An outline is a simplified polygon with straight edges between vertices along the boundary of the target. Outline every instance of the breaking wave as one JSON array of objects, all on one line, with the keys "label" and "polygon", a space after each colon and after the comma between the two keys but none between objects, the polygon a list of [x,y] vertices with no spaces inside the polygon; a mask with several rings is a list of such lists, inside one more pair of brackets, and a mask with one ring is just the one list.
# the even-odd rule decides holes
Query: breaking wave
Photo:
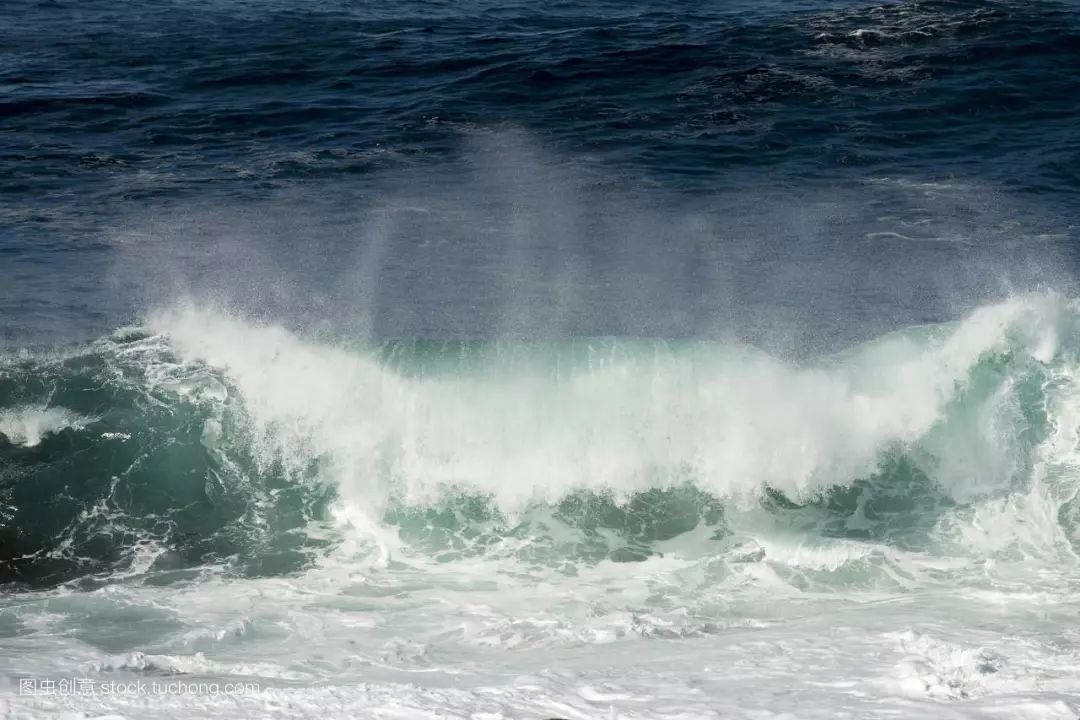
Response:
[{"label": "breaking wave", "polygon": [[[1075,558],[1080,427],[1080,302],[1048,292],[1016,296],[948,324],[911,327],[828,356],[795,363],[738,344],[601,338],[542,343],[394,341],[371,346],[320,343],[284,329],[192,305],[155,313],[145,323],[62,354],[10,356],[0,362],[0,579],[29,587],[136,574],[163,583],[213,569],[251,575],[289,573],[357,548],[430,556],[442,562],[497,553],[551,566],[644,559],[681,535],[751,562],[767,554],[794,568],[826,571],[883,549],[980,558]],[[807,538],[837,539],[818,551]]]}]

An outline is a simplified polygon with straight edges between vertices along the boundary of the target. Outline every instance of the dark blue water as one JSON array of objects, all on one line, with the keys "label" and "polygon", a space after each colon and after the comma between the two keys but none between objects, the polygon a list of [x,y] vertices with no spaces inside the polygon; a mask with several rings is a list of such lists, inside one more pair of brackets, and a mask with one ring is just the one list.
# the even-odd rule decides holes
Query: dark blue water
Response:
[{"label": "dark blue water", "polygon": [[1080,13],[1075,3],[954,1],[874,3],[824,0],[789,2],[346,2],[338,0],[6,1],[0,9],[0,340],[6,346],[53,344],[95,337],[181,296],[220,301],[297,326],[390,337],[553,335],[739,336],[767,346],[826,348],[901,325],[936,320],[1019,286],[1071,284],[1080,182]]}]

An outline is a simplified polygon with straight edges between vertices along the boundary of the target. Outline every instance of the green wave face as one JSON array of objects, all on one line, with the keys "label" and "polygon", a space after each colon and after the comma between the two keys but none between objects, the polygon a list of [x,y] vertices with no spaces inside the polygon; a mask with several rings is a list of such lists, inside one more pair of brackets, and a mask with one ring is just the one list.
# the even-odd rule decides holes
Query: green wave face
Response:
[{"label": "green wave face", "polygon": [[[269,468],[257,473],[238,442],[225,453],[210,446],[219,401],[227,390],[209,371],[183,371],[164,343],[140,332],[106,338],[68,357],[11,359],[0,371],[0,496],[3,526],[0,530],[0,572],[5,580],[38,585],[137,568],[141,557],[154,556],[154,569],[170,570],[226,561],[245,572],[278,572],[303,566],[312,543],[301,530],[322,511],[327,495]],[[232,423],[233,407],[224,413]],[[180,380],[169,380],[174,368]]]},{"label": "green wave face", "polygon": [[[574,572],[602,560],[635,561],[691,542],[698,552],[730,552],[761,529],[804,538],[829,537],[934,554],[1006,556],[1071,552],[1076,529],[1076,337],[1077,307],[1063,297],[1049,294],[1017,297],[949,325],[912,328],[813,362],[795,365],[739,345],[586,338],[548,344],[398,341],[373,347],[332,347],[207,310],[181,308],[63,355],[15,355],[0,362],[0,580],[17,587],[94,582],[120,573],[163,583],[209,571],[254,575],[291,573],[356,543],[391,543],[394,552],[424,555],[442,563],[496,554]],[[1028,530],[982,537],[977,532],[991,515]],[[1036,506],[1053,521],[1031,524]]]}]

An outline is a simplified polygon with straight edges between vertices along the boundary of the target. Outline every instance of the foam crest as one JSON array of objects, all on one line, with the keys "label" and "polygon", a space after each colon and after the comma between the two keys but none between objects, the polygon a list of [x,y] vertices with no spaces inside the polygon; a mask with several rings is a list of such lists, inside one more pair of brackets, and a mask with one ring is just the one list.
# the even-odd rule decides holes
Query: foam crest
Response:
[{"label": "foam crest", "polygon": [[45,437],[67,428],[81,429],[86,423],[86,419],[64,408],[37,405],[17,407],[0,412],[0,434],[5,435],[12,444],[28,447],[34,447],[40,444]]},{"label": "foam crest", "polygon": [[[214,310],[188,306],[157,314],[151,323],[186,361],[202,361],[223,371],[240,396],[263,462],[281,462],[299,471],[317,462],[322,477],[336,483],[346,506],[377,515],[392,496],[417,504],[433,503],[449,485],[490,494],[502,508],[511,511],[533,501],[552,502],[577,489],[606,489],[622,494],[689,481],[732,502],[751,502],[769,487],[800,499],[873,472],[884,449],[918,441],[941,421],[946,407],[965,386],[972,368],[990,353],[1014,352],[1041,364],[1056,357],[1063,327],[1074,320],[1070,305],[1057,294],[1024,295],[978,310],[959,323],[889,336],[824,362],[794,366],[746,347],[715,345],[680,354],[657,344],[652,353],[617,353],[579,367],[411,376],[395,372],[371,353],[309,343],[279,327],[256,325]],[[991,431],[965,450],[974,458],[997,441]]]}]

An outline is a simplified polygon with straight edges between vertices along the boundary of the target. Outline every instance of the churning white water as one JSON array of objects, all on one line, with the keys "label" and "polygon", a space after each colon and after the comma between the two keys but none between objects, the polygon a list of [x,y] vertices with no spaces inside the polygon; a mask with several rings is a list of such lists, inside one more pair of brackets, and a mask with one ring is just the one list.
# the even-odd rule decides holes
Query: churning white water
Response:
[{"label": "churning white water", "polygon": [[[282,330],[191,305],[155,315],[144,333],[104,340],[96,347],[149,402],[165,403],[173,415],[196,408],[191,429],[218,483],[250,483],[248,529],[273,528],[268,509],[296,487],[330,494],[327,509],[286,534],[326,542],[307,564],[278,573],[264,563],[237,573],[223,555],[185,566],[165,535],[146,534],[127,564],[86,583],[5,595],[0,603],[0,665],[35,685],[33,693],[12,685],[0,710],[13,718],[317,717],[378,718],[1075,718],[1080,710],[1080,568],[1076,552],[1080,475],[1080,305],[1046,292],[1014,297],[949,325],[912,328],[813,362],[788,363],[745,346],[598,340],[567,346],[490,346],[456,354],[321,345]],[[86,692],[42,692],[41,683],[84,680]],[[80,433],[115,432],[88,422]]]}]

